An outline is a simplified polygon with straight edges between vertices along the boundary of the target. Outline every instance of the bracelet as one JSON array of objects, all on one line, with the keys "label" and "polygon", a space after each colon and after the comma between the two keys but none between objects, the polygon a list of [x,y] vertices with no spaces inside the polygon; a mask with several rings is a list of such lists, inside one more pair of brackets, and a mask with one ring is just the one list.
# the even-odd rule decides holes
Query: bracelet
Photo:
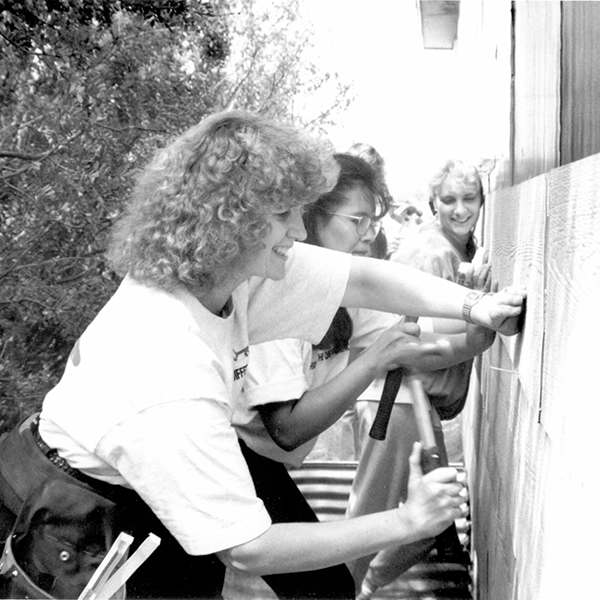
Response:
[{"label": "bracelet", "polygon": [[463,302],[462,309],[462,314],[463,318],[467,323],[474,324],[473,320],[471,318],[471,311],[473,306],[478,303],[485,294],[480,291],[472,290],[467,293]]}]

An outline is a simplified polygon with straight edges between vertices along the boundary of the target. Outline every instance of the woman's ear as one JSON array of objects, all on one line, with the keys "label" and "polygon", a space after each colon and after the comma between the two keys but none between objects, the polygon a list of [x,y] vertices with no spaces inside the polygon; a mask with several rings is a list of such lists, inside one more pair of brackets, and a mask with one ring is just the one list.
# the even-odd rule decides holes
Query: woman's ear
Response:
[{"label": "woman's ear", "polygon": [[437,214],[437,210],[435,206],[435,197],[433,196],[431,196],[429,200],[429,206],[431,211],[434,216]]}]

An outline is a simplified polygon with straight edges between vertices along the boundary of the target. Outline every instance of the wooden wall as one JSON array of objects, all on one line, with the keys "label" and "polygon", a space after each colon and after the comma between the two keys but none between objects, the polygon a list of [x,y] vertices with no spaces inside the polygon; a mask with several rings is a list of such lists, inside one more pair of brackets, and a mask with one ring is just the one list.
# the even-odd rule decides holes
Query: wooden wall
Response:
[{"label": "wooden wall", "polygon": [[477,131],[477,152],[493,166],[489,179],[492,190],[515,185],[555,168],[600,152],[600,35],[600,1],[516,0],[496,0],[489,2],[461,2],[456,56],[466,74],[473,74],[471,87],[465,98],[474,127],[469,128]]},{"label": "wooden wall", "polygon": [[600,153],[495,193],[489,196],[484,244],[491,249],[494,276],[502,288],[514,281],[527,285],[529,296],[524,330],[518,337],[499,338],[479,362],[479,380],[467,407],[465,438],[471,497],[476,588],[475,597],[481,600],[545,600],[594,597],[598,592],[596,571],[600,530],[597,512],[599,462],[597,438],[600,419],[600,390],[595,377],[600,368],[600,258]]},{"label": "wooden wall", "polygon": [[[524,332],[516,338],[498,340],[478,363],[478,377],[465,417],[465,451],[471,486],[474,555],[476,562],[476,597],[480,600],[545,600],[598,597],[596,556],[600,530],[593,503],[600,490],[595,431],[600,420],[600,391],[594,380],[600,335],[600,40],[600,1],[461,1],[457,56],[466,68],[479,64],[480,85],[464,102],[475,101],[472,112],[482,133],[481,154],[493,168],[486,175],[488,194],[481,239],[491,248],[494,274],[501,287],[515,281],[527,284],[530,295]],[[481,119],[483,105],[487,119]]]},{"label": "wooden wall", "polygon": [[561,165],[600,152],[600,71],[598,64],[600,57],[600,1],[571,1],[562,3],[561,77]]}]

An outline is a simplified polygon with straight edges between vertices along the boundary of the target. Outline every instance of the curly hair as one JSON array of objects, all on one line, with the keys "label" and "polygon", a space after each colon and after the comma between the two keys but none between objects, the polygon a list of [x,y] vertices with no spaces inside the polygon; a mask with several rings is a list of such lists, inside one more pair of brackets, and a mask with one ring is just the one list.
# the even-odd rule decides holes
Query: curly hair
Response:
[{"label": "curly hair", "polygon": [[145,283],[169,289],[183,283],[205,291],[212,289],[226,274],[233,261],[244,253],[258,249],[269,226],[269,219],[275,211],[312,202],[333,187],[338,170],[326,143],[308,137],[292,126],[277,123],[264,116],[240,111],[224,111],[210,116],[177,138],[157,154],[139,177],[124,215],[114,228],[108,251],[109,260],[118,275],[128,274]]}]

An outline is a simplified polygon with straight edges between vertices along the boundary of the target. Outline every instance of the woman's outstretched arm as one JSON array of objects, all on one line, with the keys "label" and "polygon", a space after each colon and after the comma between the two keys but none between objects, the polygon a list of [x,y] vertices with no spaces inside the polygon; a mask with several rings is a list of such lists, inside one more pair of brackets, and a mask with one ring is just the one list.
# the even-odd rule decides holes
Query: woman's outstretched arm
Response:
[{"label": "woman's outstretched arm", "polygon": [[[361,307],[401,314],[449,318],[465,320],[463,316],[463,310],[468,294],[481,294],[449,281],[427,274],[408,266],[392,262],[352,256],[348,284],[345,291],[342,304],[349,307]],[[497,331],[505,335],[515,335],[519,329],[519,318],[526,295],[525,287],[511,286],[493,294],[482,295],[470,308],[470,318],[474,323]]]}]

